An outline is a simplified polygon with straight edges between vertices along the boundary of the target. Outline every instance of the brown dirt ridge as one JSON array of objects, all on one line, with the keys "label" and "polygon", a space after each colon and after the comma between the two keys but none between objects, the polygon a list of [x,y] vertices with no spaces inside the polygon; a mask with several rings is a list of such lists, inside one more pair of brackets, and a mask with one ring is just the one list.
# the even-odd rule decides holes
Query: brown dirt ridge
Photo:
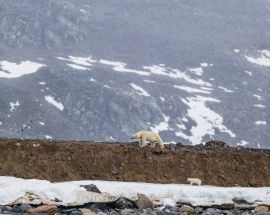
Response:
[{"label": "brown dirt ridge", "polygon": [[163,151],[158,148],[153,149],[149,147],[141,148],[136,144],[126,143],[85,142],[75,141],[24,140],[23,140],[19,139],[0,139],[0,176],[12,176],[26,178],[44,179],[52,181],[85,180],[100,180],[135,181],[154,183],[181,183],[186,184],[189,177],[202,179],[202,184],[221,186],[270,186],[270,150],[252,149],[239,147],[235,148],[229,146],[223,142],[215,141],[208,142],[206,145],[188,146],[180,144],[172,145],[167,145]]}]

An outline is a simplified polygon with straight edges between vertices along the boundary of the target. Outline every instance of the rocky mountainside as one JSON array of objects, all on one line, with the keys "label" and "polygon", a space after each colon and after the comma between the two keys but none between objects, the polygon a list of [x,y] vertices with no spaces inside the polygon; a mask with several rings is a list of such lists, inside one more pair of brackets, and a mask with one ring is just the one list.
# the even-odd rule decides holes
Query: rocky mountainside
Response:
[{"label": "rocky mountainside", "polygon": [[203,1],[183,0],[179,1],[149,0],[137,1],[119,0],[115,1],[69,0],[48,1],[36,0],[0,0],[0,135],[7,137],[42,138],[89,140],[107,140],[127,141],[131,134],[139,130],[151,129],[160,133],[165,142],[183,142],[189,144],[197,144],[213,138],[236,144],[246,145],[250,147],[269,148],[270,98],[268,93],[270,81],[270,4],[268,0],[256,1],[246,0],[218,2],[213,0]]}]

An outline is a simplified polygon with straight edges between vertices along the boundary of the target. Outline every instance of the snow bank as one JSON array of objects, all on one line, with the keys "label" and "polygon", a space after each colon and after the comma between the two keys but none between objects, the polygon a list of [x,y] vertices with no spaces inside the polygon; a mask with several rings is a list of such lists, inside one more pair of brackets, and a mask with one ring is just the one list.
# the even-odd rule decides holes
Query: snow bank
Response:
[{"label": "snow bank", "polygon": [[259,55],[258,57],[246,56],[245,57],[249,62],[262,66],[269,67],[270,65],[270,51],[266,50],[259,50],[258,53],[259,51]]},{"label": "snow bank", "polygon": [[[71,204],[76,205],[84,203],[88,201],[97,202],[105,201],[106,202],[115,200],[120,196],[132,199],[134,199],[137,193],[142,193],[155,200],[159,199],[163,203],[175,203],[178,201],[189,202],[194,206],[206,206],[228,204],[232,204],[234,203],[233,199],[240,199],[247,202],[251,205],[268,204],[270,203],[270,187],[255,188],[237,187],[226,187],[228,188],[211,186],[195,186],[176,184],[154,184],[148,183],[126,182],[100,181],[91,180],[83,181],[77,181],[57,183],[52,183],[48,181],[32,179],[28,180],[11,177],[0,176],[0,205],[10,204],[27,193],[32,193],[44,200],[53,202],[56,198],[61,201],[56,204],[68,205]],[[95,184],[103,193],[105,192],[108,194],[98,194],[85,191],[86,190],[78,185],[87,185],[89,184]]]}]

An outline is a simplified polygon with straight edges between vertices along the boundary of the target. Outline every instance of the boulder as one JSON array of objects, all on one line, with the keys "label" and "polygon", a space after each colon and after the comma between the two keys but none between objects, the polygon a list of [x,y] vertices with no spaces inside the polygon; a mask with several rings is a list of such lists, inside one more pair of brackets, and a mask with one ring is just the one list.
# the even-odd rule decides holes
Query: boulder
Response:
[{"label": "boulder", "polygon": [[142,194],[137,194],[138,198],[135,202],[134,200],[134,204],[137,206],[138,209],[146,209],[148,208],[152,209],[154,208],[154,204],[153,203],[146,195]]},{"label": "boulder", "polygon": [[120,214],[123,215],[137,215],[141,214],[137,211],[132,209],[126,209],[122,210]]},{"label": "boulder", "polygon": [[96,185],[92,184],[88,185],[80,185],[80,187],[84,187],[87,191],[99,193],[101,193],[101,192],[97,187]]},{"label": "boulder", "polygon": [[192,207],[188,205],[184,205],[180,208],[180,212],[183,213],[185,212],[189,214],[195,214],[195,209]]},{"label": "boulder", "polygon": [[30,213],[35,214],[40,213],[44,213],[52,215],[56,214],[58,210],[57,211],[57,206],[55,205],[43,205],[39,206],[37,208],[33,208],[27,211]]},{"label": "boulder", "polygon": [[218,209],[214,208],[209,208],[203,212],[202,215],[221,215],[222,213],[222,211]]},{"label": "boulder", "polygon": [[256,212],[258,212],[263,213],[268,212],[269,208],[266,206],[260,205],[262,206],[258,206],[253,210]]},{"label": "boulder", "polygon": [[123,197],[119,198],[115,203],[114,206],[115,208],[126,209],[130,209],[134,208],[134,206],[132,202],[125,198],[121,198]]},{"label": "boulder", "polygon": [[82,214],[83,215],[98,215],[98,214],[90,210],[85,208],[81,208],[80,210]]}]

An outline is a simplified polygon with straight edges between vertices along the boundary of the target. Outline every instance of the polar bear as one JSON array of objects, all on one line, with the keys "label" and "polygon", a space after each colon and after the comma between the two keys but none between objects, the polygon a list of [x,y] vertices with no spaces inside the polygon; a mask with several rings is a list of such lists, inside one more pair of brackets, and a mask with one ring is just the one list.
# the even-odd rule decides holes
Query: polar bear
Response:
[{"label": "polar bear", "polygon": [[160,136],[156,133],[152,131],[146,131],[142,130],[132,135],[131,139],[140,139],[139,144],[142,147],[146,146],[146,141],[149,141],[151,143],[150,147],[154,148],[157,142],[159,144],[160,148],[164,149],[164,144]]},{"label": "polar bear", "polygon": [[189,181],[190,185],[196,184],[200,186],[201,186],[201,180],[197,178],[188,178],[187,181],[188,183]]}]

